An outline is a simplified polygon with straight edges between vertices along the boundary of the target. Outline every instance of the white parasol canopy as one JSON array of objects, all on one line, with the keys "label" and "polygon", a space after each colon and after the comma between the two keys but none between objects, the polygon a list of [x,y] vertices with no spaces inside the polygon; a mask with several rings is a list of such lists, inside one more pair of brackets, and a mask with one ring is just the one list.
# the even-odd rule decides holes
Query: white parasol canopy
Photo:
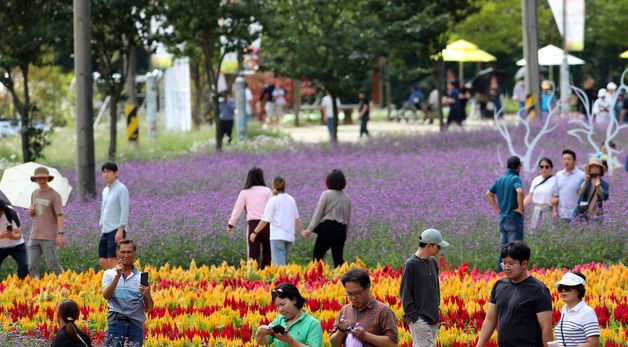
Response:
[{"label": "white parasol canopy", "polygon": [[[563,49],[550,44],[538,50],[538,55],[539,65],[547,66],[551,66],[562,65],[563,58],[564,54]],[[568,54],[567,57],[567,61],[568,65],[581,65],[585,64],[585,61],[575,56]],[[526,64],[525,58],[516,62],[517,66],[522,66]]]}]

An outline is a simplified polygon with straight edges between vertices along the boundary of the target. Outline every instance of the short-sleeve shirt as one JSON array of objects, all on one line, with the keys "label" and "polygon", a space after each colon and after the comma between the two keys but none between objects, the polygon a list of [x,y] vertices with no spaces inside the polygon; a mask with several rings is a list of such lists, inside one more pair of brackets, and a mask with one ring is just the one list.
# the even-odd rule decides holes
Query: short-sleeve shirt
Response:
[{"label": "short-sleeve shirt", "polygon": [[[343,306],[336,317],[335,324],[338,324],[343,315],[351,327],[357,323],[361,323],[360,324],[364,330],[375,335],[389,337],[391,341],[398,343],[398,338],[397,323],[395,315],[391,309],[386,305],[373,298],[361,311],[356,309],[350,304]],[[374,345],[362,341],[364,347],[374,347]]]},{"label": "short-sleeve shirt", "polygon": [[552,193],[554,197],[559,197],[558,212],[560,218],[568,219],[572,218],[575,210],[578,207],[579,199],[578,191],[580,187],[580,182],[584,177],[584,172],[578,168],[574,168],[569,174],[564,169],[559,171],[556,175],[556,179]]},{"label": "short-sleeve shirt", "polygon": [[[322,347],[322,336],[323,334],[320,322],[305,311],[304,314],[295,321],[287,330],[294,339],[301,343],[311,347]],[[275,326],[279,325],[285,328],[288,326],[287,320],[280,314],[269,326]],[[270,334],[268,337],[270,343],[274,343],[274,347],[287,347],[288,345],[282,341],[276,340]]]},{"label": "short-sleeve shirt", "polygon": [[521,282],[515,284],[508,278],[503,278],[497,281],[493,287],[489,301],[496,305],[498,320],[498,346],[539,347],[543,346],[542,331],[536,314],[538,313],[552,310],[551,296],[548,288],[536,278],[530,276]]},{"label": "short-sleeve shirt", "polygon": [[[19,240],[15,240],[7,238],[4,238],[0,239],[0,248],[2,249],[6,249],[14,247],[24,243],[24,240],[22,236]],[[0,227],[2,227],[2,231],[7,230],[6,226],[8,225],[8,221],[6,217],[5,213],[0,213]],[[14,231],[18,226],[15,219],[14,219],[11,224]]]},{"label": "short-sleeve shirt", "polygon": [[566,305],[562,307],[561,318],[554,331],[555,339],[565,347],[573,347],[585,343],[588,337],[600,336],[600,332],[598,320],[595,311],[583,301],[582,301],[568,311]]},{"label": "short-sleeve shirt", "polygon": [[30,239],[41,240],[56,240],[57,234],[57,216],[63,215],[62,202],[61,196],[54,189],[50,188],[49,189],[43,190],[38,189],[33,192],[32,201],[35,210],[35,214],[32,218],[32,229],[30,235]]},{"label": "short-sleeve shirt", "polygon": [[541,175],[534,178],[530,186],[530,190],[532,193],[532,202],[535,204],[551,204],[552,192],[554,184],[556,179],[555,176],[550,176],[547,180]]},{"label": "short-sleeve shirt", "polygon": [[501,214],[500,213],[499,223],[501,223],[511,211],[518,208],[516,189],[523,188],[522,182],[516,170],[508,169],[505,175],[498,178],[489,190],[491,193],[496,194]]},{"label": "short-sleeve shirt", "polygon": [[295,242],[295,221],[299,216],[296,203],[293,197],[285,193],[281,193],[272,197],[271,197],[266,205],[262,219],[270,224],[270,240],[282,240],[290,242]]},{"label": "short-sleeve shirt", "polygon": [[[140,328],[144,329],[145,315],[145,309],[143,297],[139,290],[140,280],[140,273],[134,266],[131,273],[127,278],[123,274],[119,280],[113,294],[109,300],[108,305],[109,311],[108,318],[110,318],[116,313],[128,319]],[[115,269],[109,269],[104,272],[102,280],[102,287],[103,289],[113,281],[117,273]]]}]

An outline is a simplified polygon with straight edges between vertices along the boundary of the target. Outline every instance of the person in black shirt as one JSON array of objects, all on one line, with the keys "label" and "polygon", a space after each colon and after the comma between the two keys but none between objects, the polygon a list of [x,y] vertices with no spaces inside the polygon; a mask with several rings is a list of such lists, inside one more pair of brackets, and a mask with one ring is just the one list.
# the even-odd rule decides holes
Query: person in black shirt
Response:
[{"label": "person in black shirt", "polygon": [[549,290],[542,282],[531,276],[528,272],[528,266],[531,250],[523,241],[515,241],[505,245],[501,252],[503,269],[506,277],[499,280],[494,284],[489,301],[488,311],[482,325],[479,338],[476,347],[484,347],[497,327],[498,331],[498,346],[503,347],[509,346],[526,347],[546,347],[548,342],[553,340],[552,325],[552,302]]},{"label": "person in black shirt", "polygon": [[360,139],[363,135],[370,136],[367,128],[367,124],[369,120],[369,113],[370,109],[369,100],[366,96],[365,92],[361,91],[360,90],[359,95],[360,102],[359,103],[359,109],[358,113],[360,121]]},{"label": "person in black shirt", "polygon": [[51,347],[91,347],[91,341],[88,335],[82,331],[77,327],[75,322],[78,320],[80,313],[78,304],[72,300],[66,299],[59,304],[57,311],[57,321],[60,328],[56,335]]},{"label": "person in black shirt", "polygon": [[404,312],[404,318],[408,324],[412,337],[414,347],[435,347],[435,340],[440,314],[439,308],[440,300],[439,272],[438,263],[434,258],[442,248],[448,247],[449,243],[444,241],[440,232],[435,229],[426,229],[420,236],[418,249],[414,255],[407,259],[404,266],[400,289],[400,295]]},{"label": "person in black shirt", "polygon": [[[584,104],[582,100],[578,99],[578,106],[577,108],[579,113],[583,114],[587,118],[592,112],[592,107],[594,102],[597,98],[597,92],[594,88],[594,79],[590,76],[585,76],[583,83],[583,91],[586,96],[586,100],[587,104]],[[586,112],[588,108],[588,113]]]}]

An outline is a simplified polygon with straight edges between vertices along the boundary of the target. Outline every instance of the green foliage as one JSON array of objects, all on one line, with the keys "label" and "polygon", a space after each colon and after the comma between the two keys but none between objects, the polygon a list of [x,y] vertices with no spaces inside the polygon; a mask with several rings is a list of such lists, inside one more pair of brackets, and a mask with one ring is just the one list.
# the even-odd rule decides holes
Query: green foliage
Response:
[{"label": "green foliage", "polygon": [[[259,37],[259,31],[253,29],[259,20],[259,12],[261,8],[261,0],[224,1],[220,0],[197,1],[193,0],[165,0],[163,4],[162,40],[166,43],[171,51],[177,54],[191,56],[193,77],[196,83],[207,83],[208,88],[212,103],[213,117],[218,124],[218,84],[221,65],[227,53],[236,53],[240,60],[253,41]],[[220,150],[223,146],[220,138],[216,135],[216,148]],[[195,85],[196,92],[202,92],[204,85]],[[201,71],[205,74],[204,79],[200,75]]]},{"label": "green foliage", "polygon": [[[8,89],[12,96],[14,105],[22,120],[22,124],[25,129],[30,129],[30,119],[36,100],[31,101],[32,94],[29,88],[29,70],[31,65],[42,66],[52,62],[54,46],[62,42],[67,42],[71,31],[69,26],[71,22],[71,0],[34,0],[30,1],[10,0],[0,1],[0,82]],[[33,160],[31,154],[36,153],[41,153],[41,148],[29,147],[33,145],[37,146],[45,145],[46,141],[39,139],[32,141],[29,138],[33,131],[22,131],[22,156],[25,161]]]}]

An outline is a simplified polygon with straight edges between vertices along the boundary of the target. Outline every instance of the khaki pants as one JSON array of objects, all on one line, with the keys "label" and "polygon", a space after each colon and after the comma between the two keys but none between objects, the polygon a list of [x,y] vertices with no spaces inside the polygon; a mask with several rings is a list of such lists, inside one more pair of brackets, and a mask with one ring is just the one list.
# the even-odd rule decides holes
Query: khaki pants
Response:
[{"label": "khaki pants", "polygon": [[63,269],[57,261],[56,252],[56,241],[50,240],[40,240],[35,239],[29,240],[28,247],[28,265],[30,276],[33,278],[40,278],[40,262],[42,254],[43,254],[48,270],[51,270],[58,275],[62,273]]},{"label": "khaki pants", "polygon": [[420,317],[414,322],[409,324],[410,333],[412,334],[413,347],[436,347],[435,338],[438,328],[438,324],[430,325]]}]

